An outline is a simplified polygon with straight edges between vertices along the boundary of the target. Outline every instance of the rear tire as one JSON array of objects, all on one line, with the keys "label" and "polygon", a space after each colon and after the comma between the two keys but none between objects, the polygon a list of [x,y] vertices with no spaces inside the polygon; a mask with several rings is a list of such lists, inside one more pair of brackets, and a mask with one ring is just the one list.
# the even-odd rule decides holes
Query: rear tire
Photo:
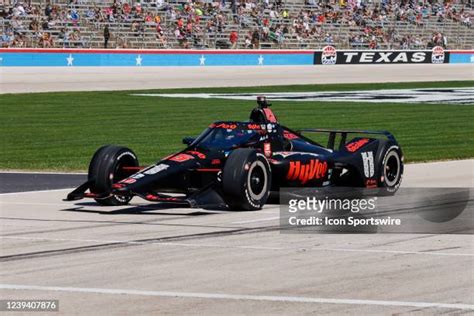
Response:
[{"label": "rear tire", "polygon": [[270,166],[267,160],[262,154],[258,153],[253,149],[244,149],[235,149],[229,156],[223,170],[222,180],[224,196],[225,201],[231,210],[244,210],[248,211],[261,209],[266,202],[270,193],[271,183],[271,171]]},{"label": "rear tire", "polygon": [[403,165],[403,156],[400,147],[395,143],[391,141],[387,141],[383,146],[379,156],[378,165],[379,165],[377,178],[378,180],[378,187],[385,188],[387,192],[391,193],[395,193],[400,186],[402,179],[404,166]]},{"label": "rear tire", "polygon": [[[98,149],[95,153],[89,165],[88,180],[94,179],[90,189],[91,193],[99,194],[110,193],[113,184],[122,180],[130,176],[136,172],[133,170],[124,170],[123,167],[138,167],[138,160],[134,152],[128,148],[119,146],[107,145]],[[117,196],[113,195],[105,199],[94,199],[101,205],[111,206],[126,205],[133,198],[130,196]]]}]

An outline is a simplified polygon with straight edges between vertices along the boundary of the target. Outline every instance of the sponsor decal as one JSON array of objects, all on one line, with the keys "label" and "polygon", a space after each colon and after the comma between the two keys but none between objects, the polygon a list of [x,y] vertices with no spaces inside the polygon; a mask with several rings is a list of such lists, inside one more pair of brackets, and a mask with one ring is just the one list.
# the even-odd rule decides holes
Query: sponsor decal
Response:
[{"label": "sponsor decal", "polygon": [[142,178],[145,176],[141,173],[137,173],[133,175],[129,178],[138,179]]},{"label": "sponsor decal", "polygon": [[188,154],[179,154],[173,157],[169,158],[170,161],[181,162],[183,162],[194,159],[194,157]]},{"label": "sponsor decal", "polygon": [[304,184],[308,181],[315,179],[320,179],[326,176],[328,170],[328,166],[326,161],[321,161],[318,159],[311,159],[308,163],[304,164],[299,161],[294,161],[290,162],[288,171],[287,176],[287,180],[298,180],[302,183],[300,184]]},{"label": "sponsor decal", "polygon": [[332,65],[336,64],[337,60],[337,56],[336,49],[332,46],[326,46],[322,49],[321,62],[324,65]]},{"label": "sponsor decal", "polygon": [[186,151],[186,153],[188,153],[192,155],[196,156],[201,159],[205,159],[206,157],[206,155],[200,152],[196,151]]},{"label": "sponsor decal", "polygon": [[268,123],[266,126],[266,129],[269,133],[276,132],[276,128],[275,124]]},{"label": "sponsor decal", "polygon": [[369,188],[376,188],[377,186],[377,181],[374,179],[370,179],[366,180],[366,187]]},{"label": "sponsor decal", "polygon": [[370,141],[368,140],[370,139],[364,138],[350,143],[345,146],[347,150],[347,151],[352,152],[352,153],[357,151],[358,150]]},{"label": "sponsor decal", "polygon": [[375,172],[374,167],[374,159],[373,152],[371,151],[369,152],[362,152],[361,155],[363,160],[363,164],[364,174],[366,178],[368,178],[373,177]]},{"label": "sponsor decal", "polygon": [[169,165],[163,164],[159,164],[161,165],[157,165],[143,172],[144,174],[148,175],[152,175],[160,172],[169,168]]},{"label": "sponsor decal", "polygon": [[273,112],[268,108],[264,108],[263,110],[265,114],[267,120],[272,123],[277,123],[277,119]]},{"label": "sponsor decal", "polygon": [[120,183],[131,184],[135,183],[136,181],[136,179],[131,178],[127,178],[127,179],[120,181]]},{"label": "sponsor decal", "polygon": [[147,200],[164,201],[178,201],[179,199],[175,197],[161,197],[156,195],[150,194],[146,195],[146,197]]},{"label": "sponsor decal", "polygon": [[272,152],[271,145],[270,143],[264,143],[264,153],[265,157],[270,157],[272,156]]},{"label": "sponsor decal", "polygon": [[444,63],[445,55],[444,49],[440,46],[436,46],[432,49],[431,62],[434,64],[440,64]]},{"label": "sponsor decal", "polygon": [[251,124],[247,124],[249,125],[247,126],[249,130],[260,130],[262,129],[261,125],[253,123],[249,123]]},{"label": "sponsor decal", "polygon": [[237,124],[231,123],[224,123],[214,124],[214,123],[210,125],[210,128],[216,128],[231,129],[235,129],[237,128]]},{"label": "sponsor decal", "polygon": [[[449,63],[449,52],[445,52],[438,49],[434,50],[414,51],[338,51],[334,51],[335,55],[334,64],[386,64],[409,63]],[[332,60],[329,60],[327,55],[329,51],[314,52],[314,64],[332,64]]]},{"label": "sponsor decal", "polygon": [[283,135],[285,139],[290,140],[298,139],[299,137],[297,135],[286,130],[284,130]]},{"label": "sponsor decal", "polygon": [[212,165],[219,165],[221,163],[220,159],[212,159],[211,164]]},{"label": "sponsor decal", "polygon": [[124,152],[117,157],[117,160],[119,160],[123,157],[128,155],[129,156],[134,157],[132,158],[136,159],[136,156],[131,152],[127,151],[125,152]]}]

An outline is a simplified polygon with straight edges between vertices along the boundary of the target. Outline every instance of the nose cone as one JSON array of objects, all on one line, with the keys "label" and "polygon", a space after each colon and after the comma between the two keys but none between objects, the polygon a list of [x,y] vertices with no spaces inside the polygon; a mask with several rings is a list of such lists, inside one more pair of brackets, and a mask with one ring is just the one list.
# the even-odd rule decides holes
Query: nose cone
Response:
[{"label": "nose cone", "polygon": [[165,160],[149,167],[117,183],[112,185],[112,193],[114,194],[127,196],[136,193],[144,193],[154,191],[163,188],[181,188],[183,185],[188,170],[199,167],[200,163],[198,160],[193,158],[188,161],[181,161],[183,162]]}]

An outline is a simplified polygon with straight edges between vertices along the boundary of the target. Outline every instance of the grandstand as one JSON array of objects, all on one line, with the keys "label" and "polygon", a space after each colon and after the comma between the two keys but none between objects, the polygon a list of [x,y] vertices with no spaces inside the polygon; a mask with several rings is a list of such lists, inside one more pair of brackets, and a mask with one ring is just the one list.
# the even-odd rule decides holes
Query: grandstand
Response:
[{"label": "grandstand", "polygon": [[59,47],[104,48],[104,33],[108,33],[107,48],[168,48],[221,49],[231,48],[270,49],[320,49],[327,45],[348,49],[423,49],[439,45],[451,49],[472,49],[474,45],[474,36],[471,24],[472,6],[471,1],[453,1],[441,3],[434,1],[390,1],[332,0],[326,1],[270,0],[256,1],[250,0],[213,2],[147,1],[92,1],[88,0],[60,1],[6,1],[0,2],[0,46],[5,47]]}]

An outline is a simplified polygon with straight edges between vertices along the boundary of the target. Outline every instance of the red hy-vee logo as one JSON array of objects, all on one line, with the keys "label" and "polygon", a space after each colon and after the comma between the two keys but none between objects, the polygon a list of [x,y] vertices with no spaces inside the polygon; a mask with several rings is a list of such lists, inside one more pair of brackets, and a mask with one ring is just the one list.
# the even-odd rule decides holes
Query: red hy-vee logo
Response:
[{"label": "red hy-vee logo", "polygon": [[299,161],[294,162],[290,162],[290,164],[287,176],[287,180],[297,180],[301,181],[301,184],[305,184],[308,181],[315,179],[319,179],[324,177],[327,173],[327,162],[322,162],[318,159],[311,159],[309,163],[303,164]]}]

